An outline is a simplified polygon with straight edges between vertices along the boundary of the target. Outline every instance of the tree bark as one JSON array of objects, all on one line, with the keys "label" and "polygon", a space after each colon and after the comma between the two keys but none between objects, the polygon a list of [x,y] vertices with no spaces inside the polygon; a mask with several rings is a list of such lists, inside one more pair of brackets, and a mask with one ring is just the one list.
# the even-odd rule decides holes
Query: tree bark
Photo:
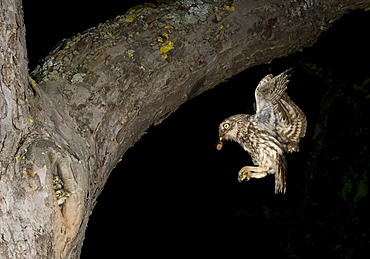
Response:
[{"label": "tree bark", "polygon": [[108,177],[127,149],[136,142],[150,125],[159,123],[183,103],[247,68],[264,63],[300,50],[304,47],[312,45],[320,34],[328,28],[332,22],[351,10],[370,7],[370,1],[273,1],[179,1],[155,6],[148,4],[130,9],[125,14],[61,42],[28,77],[22,8],[20,0],[5,0],[0,2],[0,81],[1,85],[0,104],[0,258],[79,258],[89,216]]}]

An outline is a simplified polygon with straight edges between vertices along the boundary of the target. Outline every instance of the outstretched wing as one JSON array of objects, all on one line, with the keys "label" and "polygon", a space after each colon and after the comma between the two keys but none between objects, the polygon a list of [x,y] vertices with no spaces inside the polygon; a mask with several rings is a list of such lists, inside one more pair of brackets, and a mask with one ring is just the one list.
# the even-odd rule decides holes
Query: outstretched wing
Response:
[{"label": "outstretched wing", "polygon": [[298,151],[299,139],[305,135],[307,124],[306,118],[304,114],[296,104],[292,102],[286,92],[287,87],[291,70],[289,69],[274,77],[270,74],[264,77],[260,82],[255,90],[256,106],[256,114],[254,120],[266,126],[270,130],[276,132],[280,139],[286,146],[286,152]]},{"label": "outstretched wing", "polygon": [[256,106],[256,113],[255,118],[260,122],[267,123],[273,126],[281,120],[287,120],[288,118],[287,114],[284,109],[284,105],[285,104],[281,105],[281,100],[286,93],[287,85],[289,81],[288,79],[290,70],[287,70],[275,77],[271,74],[266,75],[259,83],[256,88],[255,92]]},{"label": "outstretched wing", "polygon": [[[305,136],[307,126],[307,122],[305,114],[302,111],[294,102],[292,102],[287,94],[284,94],[280,101],[279,110],[283,110],[285,115],[286,119],[280,119],[278,124],[276,128],[277,132],[280,136],[285,143],[286,141],[286,151],[290,152],[299,151],[299,139]],[[278,116],[282,113],[279,111]]]}]

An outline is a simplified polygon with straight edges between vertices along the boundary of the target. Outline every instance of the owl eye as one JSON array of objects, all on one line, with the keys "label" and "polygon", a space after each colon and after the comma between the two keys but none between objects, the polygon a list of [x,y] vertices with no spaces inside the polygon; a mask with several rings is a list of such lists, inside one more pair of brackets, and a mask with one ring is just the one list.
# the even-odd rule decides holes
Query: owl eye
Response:
[{"label": "owl eye", "polygon": [[229,123],[225,123],[224,125],[223,123],[223,128],[226,130],[230,128],[230,124]]}]

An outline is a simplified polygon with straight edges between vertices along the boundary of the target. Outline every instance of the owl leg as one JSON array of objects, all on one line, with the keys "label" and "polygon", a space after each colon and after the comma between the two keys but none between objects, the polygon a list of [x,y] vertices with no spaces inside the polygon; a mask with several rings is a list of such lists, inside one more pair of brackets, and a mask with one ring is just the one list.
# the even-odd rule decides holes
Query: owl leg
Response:
[{"label": "owl leg", "polygon": [[264,167],[247,166],[243,166],[238,173],[238,181],[240,182],[245,180],[249,180],[251,178],[262,178],[266,176],[268,168]]}]

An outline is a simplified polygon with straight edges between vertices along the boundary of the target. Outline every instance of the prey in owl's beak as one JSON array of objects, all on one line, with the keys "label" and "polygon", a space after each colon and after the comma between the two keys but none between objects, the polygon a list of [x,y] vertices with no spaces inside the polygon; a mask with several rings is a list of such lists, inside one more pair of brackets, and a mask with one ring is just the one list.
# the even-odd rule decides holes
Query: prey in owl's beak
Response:
[{"label": "prey in owl's beak", "polygon": [[223,142],[224,138],[225,137],[221,136],[219,137],[219,141],[216,147],[217,150],[221,150],[223,146]]}]

